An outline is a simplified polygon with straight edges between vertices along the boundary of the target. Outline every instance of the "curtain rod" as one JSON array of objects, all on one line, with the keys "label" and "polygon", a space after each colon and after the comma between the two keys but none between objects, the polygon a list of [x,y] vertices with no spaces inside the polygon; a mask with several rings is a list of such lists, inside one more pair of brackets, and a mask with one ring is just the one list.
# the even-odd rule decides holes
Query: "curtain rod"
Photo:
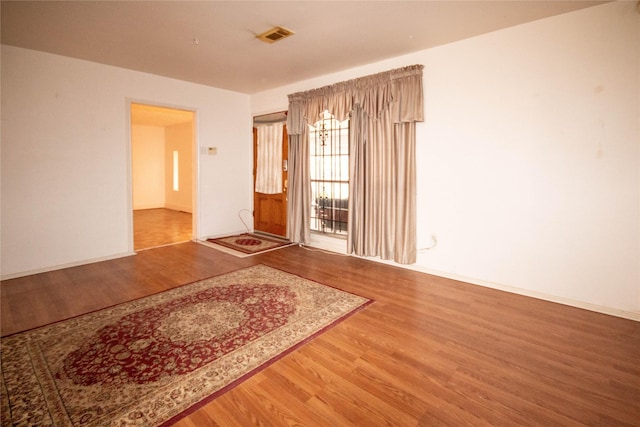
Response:
[{"label": "curtain rod", "polygon": [[389,81],[395,79],[417,74],[422,72],[424,65],[420,64],[407,66],[386,71],[353,79],[328,85],[318,88],[300,92],[293,93],[288,95],[289,100],[303,99],[312,96],[344,90],[347,88],[360,88],[375,83],[379,84],[380,82],[385,80]]},{"label": "curtain rod", "polygon": [[271,124],[275,123],[286,122],[287,118],[287,111],[282,111],[280,112],[270,113],[257,116],[253,117],[253,124]]}]

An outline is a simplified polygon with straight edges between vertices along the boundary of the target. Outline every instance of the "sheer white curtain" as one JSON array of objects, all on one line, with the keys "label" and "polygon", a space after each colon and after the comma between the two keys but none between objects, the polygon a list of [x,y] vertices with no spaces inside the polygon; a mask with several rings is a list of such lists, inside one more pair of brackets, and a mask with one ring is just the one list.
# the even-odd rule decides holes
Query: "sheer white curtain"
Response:
[{"label": "sheer white curtain", "polygon": [[275,123],[267,125],[259,125],[257,128],[257,155],[256,176],[255,191],[264,194],[277,194],[282,193],[282,144],[284,123]]},{"label": "sheer white curtain", "polygon": [[308,125],[317,121],[325,109],[341,121],[350,117],[350,174],[349,223],[347,245],[348,252],[364,256],[376,256],[405,264],[414,263],[416,259],[415,176],[415,122],[423,120],[423,108],[422,65],[414,65],[313,90],[289,95],[288,127],[290,138],[290,149],[299,144],[301,153],[306,148],[306,159],[295,166],[307,171],[290,171],[291,187],[294,179],[307,180],[298,184],[301,190],[296,194],[290,193],[290,218],[298,221],[290,221],[290,236],[298,237],[297,241],[307,244],[309,237],[310,185],[308,176]]}]

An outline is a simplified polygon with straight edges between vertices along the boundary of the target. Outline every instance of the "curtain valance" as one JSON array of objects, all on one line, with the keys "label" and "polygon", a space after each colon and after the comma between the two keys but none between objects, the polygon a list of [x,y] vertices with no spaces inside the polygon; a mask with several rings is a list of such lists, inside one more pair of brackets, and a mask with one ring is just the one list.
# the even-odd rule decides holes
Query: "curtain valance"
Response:
[{"label": "curtain valance", "polygon": [[416,121],[423,121],[423,108],[422,65],[414,65],[289,95],[287,125],[289,140],[289,173],[288,236],[292,241],[307,244],[310,240],[311,212],[314,196],[311,186],[309,140],[309,126],[321,119],[321,114],[326,110],[341,122],[349,117],[349,179],[347,252],[362,256],[379,256],[383,259],[392,259],[399,263],[410,264],[416,261],[415,145]]},{"label": "curtain valance", "polygon": [[374,120],[379,117],[383,110],[390,109],[392,119],[394,123],[423,121],[423,98],[422,75],[423,65],[413,65],[339,83],[303,92],[294,93],[289,95],[289,113],[287,121],[287,128],[290,135],[299,135],[307,125],[311,125],[319,120],[323,111],[327,110],[339,121],[346,120],[355,106],[359,105],[366,115]]}]

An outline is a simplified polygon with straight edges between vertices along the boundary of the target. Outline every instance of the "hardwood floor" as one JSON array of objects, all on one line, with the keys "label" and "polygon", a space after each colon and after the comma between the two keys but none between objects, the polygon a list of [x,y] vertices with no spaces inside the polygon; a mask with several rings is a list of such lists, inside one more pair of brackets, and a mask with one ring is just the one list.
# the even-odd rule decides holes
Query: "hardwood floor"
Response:
[{"label": "hardwood floor", "polygon": [[155,209],[133,210],[134,237],[134,250],[138,250],[152,248],[164,245],[190,241],[192,237],[192,214],[185,212],[161,208]]},{"label": "hardwood floor", "polygon": [[262,263],[376,300],[372,304],[178,422],[177,426],[348,426],[521,425],[542,426],[640,426],[640,322],[636,322],[432,276],[356,258],[308,251],[295,246],[247,258],[238,258],[192,242],[142,251],[135,256],[4,281],[1,285],[1,326],[2,336],[74,316],[246,266]]}]

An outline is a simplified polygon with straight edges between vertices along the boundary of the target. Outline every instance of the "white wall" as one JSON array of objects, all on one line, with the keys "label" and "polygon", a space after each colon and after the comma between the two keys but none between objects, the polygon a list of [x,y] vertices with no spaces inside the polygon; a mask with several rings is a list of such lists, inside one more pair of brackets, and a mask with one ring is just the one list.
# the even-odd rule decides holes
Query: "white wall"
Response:
[{"label": "white wall", "polygon": [[432,245],[432,233],[439,243],[434,248],[420,253],[415,268],[498,288],[514,288],[519,292],[626,314],[640,315],[640,17],[633,1],[603,5],[487,34],[463,41],[294,84],[252,96],[252,110],[254,115],[287,109],[287,94],[407,65],[424,63],[425,119],[417,128],[418,200],[418,244],[421,249]]},{"label": "white wall", "polygon": [[606,4],[291,85],[251,96],[20,48],[2,46],[1,71],[2,111],[1,148],[1,277],[132,253],[128,100],[197,110],[198,147],[217,146],[218,156],[199,155],[198,238],[243,230],[237,212],[251,207],[251,116],[287,109],[287,94],[414,63],[425,64],[426,121],[418,126],[418,244],[429,247],[432,233],[438,237],[438,246],[419,255],[417,268],[496,287],[515,287],[520,291],[640,314],[640,24],[634,1]]},{"label": "white wall", "polygon": [[131,128],[132,182],[132,191],[133,209],[143,209],[162,208],[166,206],[165,187],[165,128],[161,126],[139,125],[132,122]]},{"label": "white wall", "polygon": [[250,99],[247,95],[84,61],[3,45],[1,55],[1,110],[2,116],[1,205],[1,273],[3,278],[56,267],[132,253],[129,127],[129,101],[197,110],[198,143],[201,147],[218,146],[218,156],[199,155],[199,194],[197,222],[197,238],[244,230],[237,213],[251,207],[252,145]]}]

